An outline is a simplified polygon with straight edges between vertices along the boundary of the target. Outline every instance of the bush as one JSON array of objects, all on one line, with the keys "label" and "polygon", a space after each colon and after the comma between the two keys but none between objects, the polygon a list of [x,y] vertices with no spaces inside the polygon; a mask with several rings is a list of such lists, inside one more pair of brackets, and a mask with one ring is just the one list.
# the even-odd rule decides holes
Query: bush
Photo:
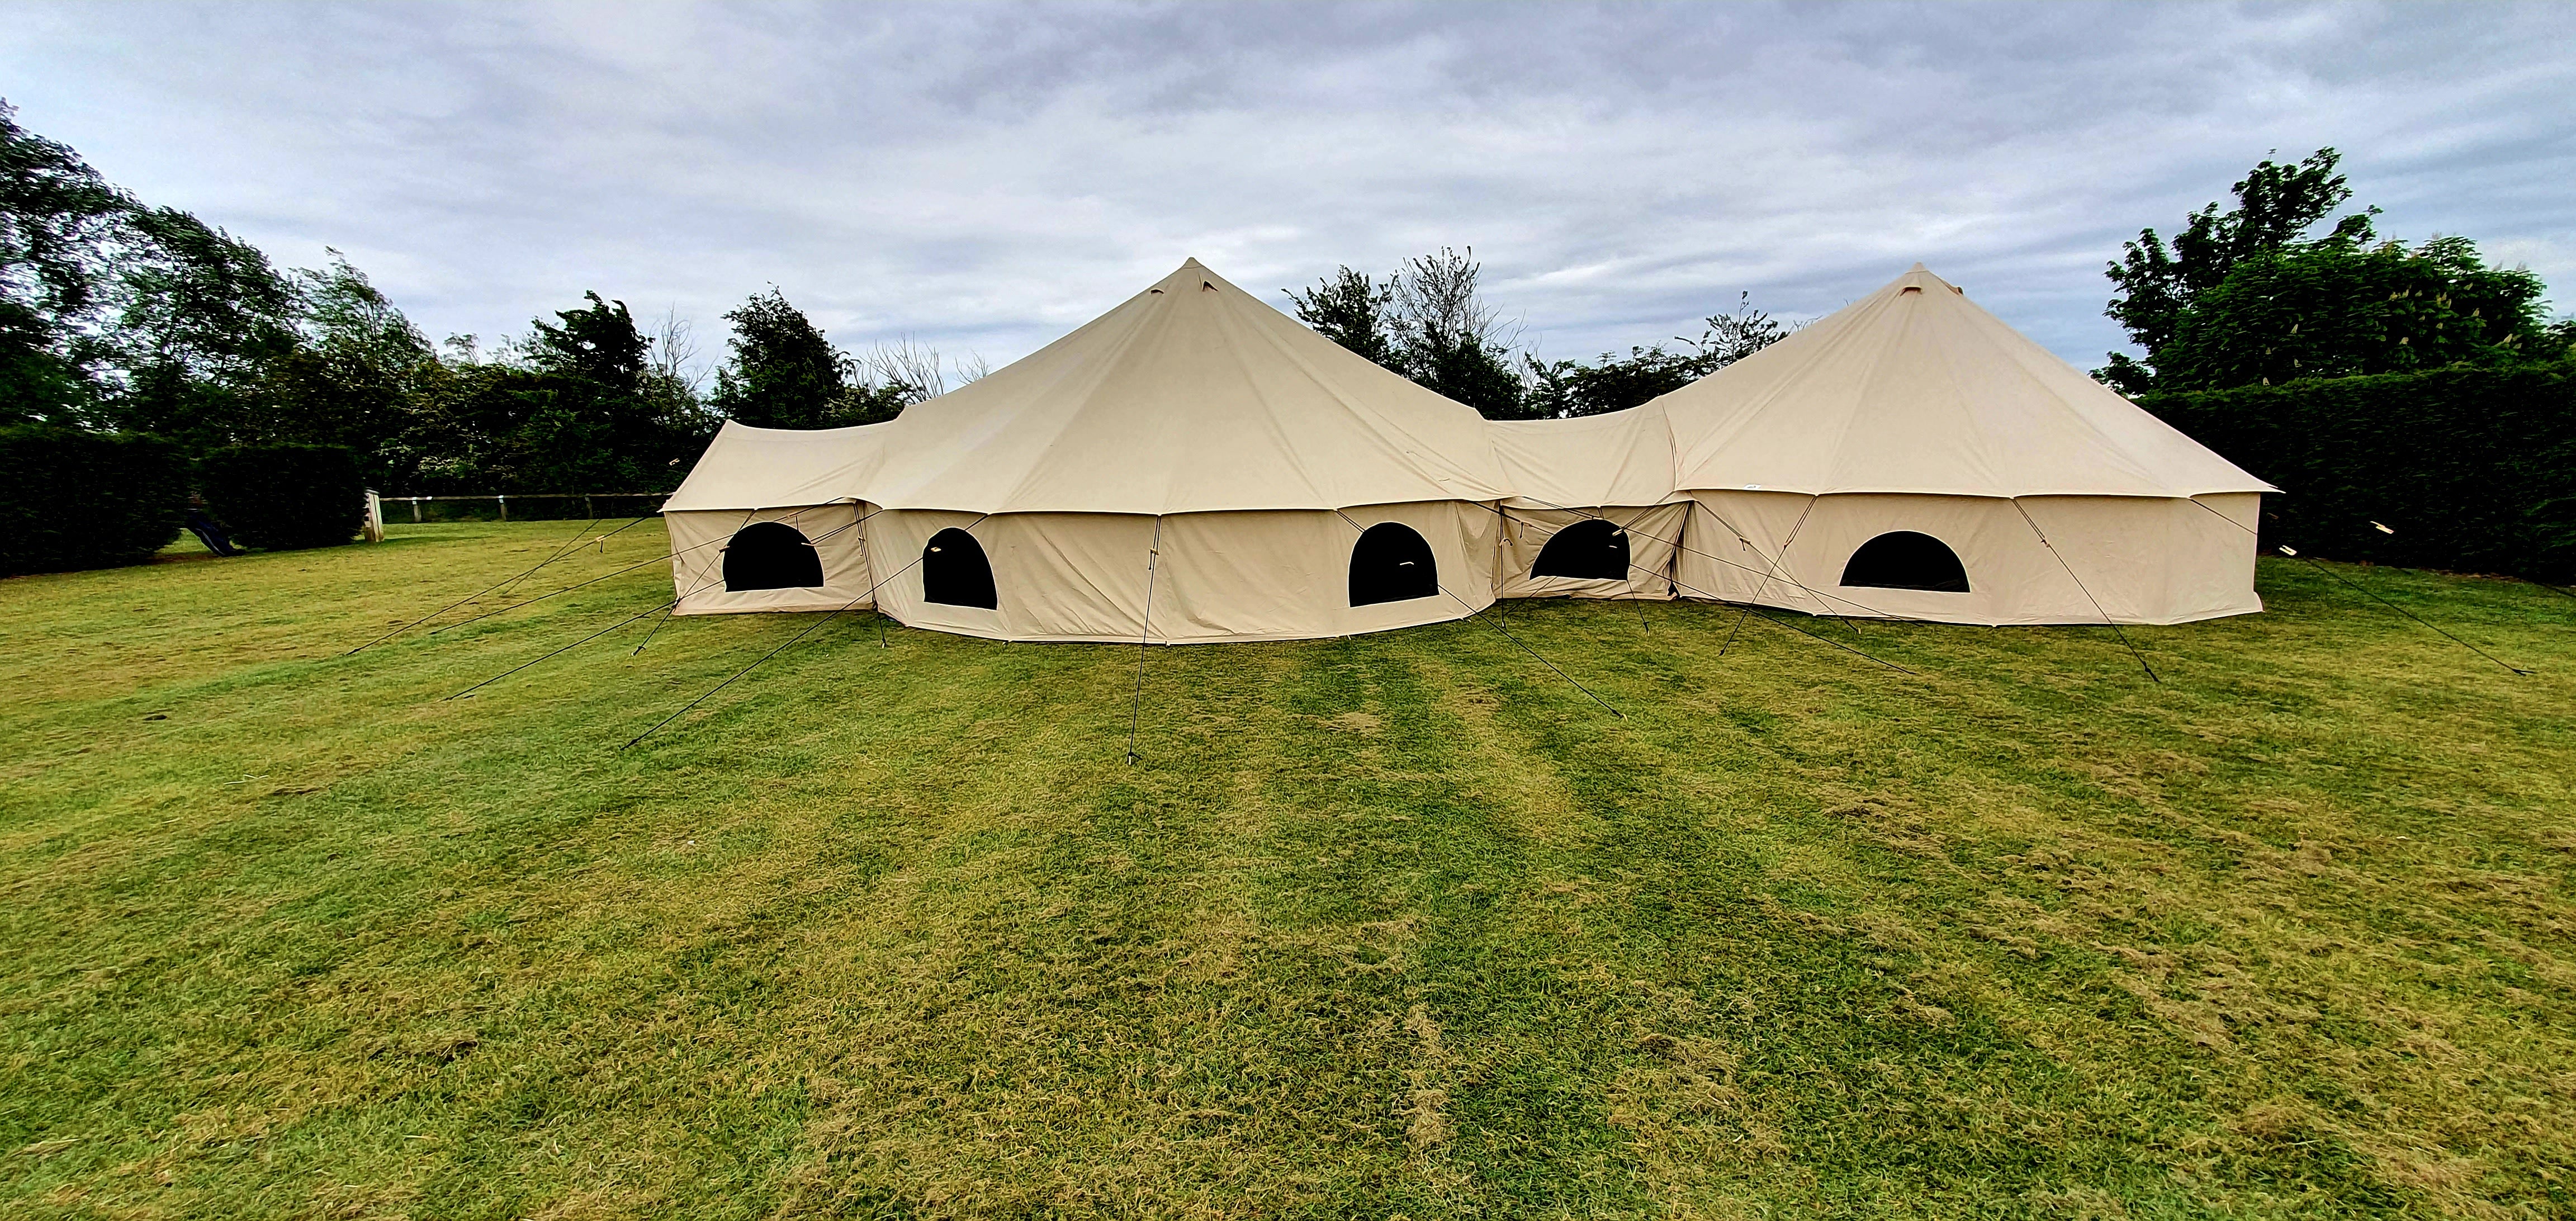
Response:
[{"label": "bush", "polygon": [[364,522],[364,487],[354,452],[344,447],[282,444],[236,446],[207,453],[198,464],[198,481],[210,513],[238,543],[272,551],[344,544],[355,536]]},{"label": "bush", "polygon": [[2207,392],[2153,394],[2138,400],[2150,411],[2287,494],[2267,499],[2262,546],[2288,545],[2327,557],[2451,570],[2505,573],[2556,583],[2576,577],[2576,367],[2561,363],[2503,368],[2466,368],[2294,382]]},{"label": "bush", "polygon": [[175,539],[184,522],[188,492],[186,464],[177,446],[158,437],[126,434],[99,434],[45,425],[0,426],[0,575],[117,566],[144,562]]}]

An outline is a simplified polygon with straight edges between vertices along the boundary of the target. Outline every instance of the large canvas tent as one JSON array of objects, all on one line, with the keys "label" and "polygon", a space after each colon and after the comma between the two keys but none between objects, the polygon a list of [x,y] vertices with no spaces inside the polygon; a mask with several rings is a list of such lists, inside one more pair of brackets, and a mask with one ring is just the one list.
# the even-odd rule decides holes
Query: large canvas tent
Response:
[{"label": "large canvas tent", "polygon": [[1694,503],[1676,578],[1686,594],[1836,615],[1902,617],[1969,623],[2173,623],[2260,610],[2253,587],[2254,533],[2261,494],[2272,489],[2030,341],[1919,264],[1881,289],[1771,346],[1648,405],[1669,421],[1675,454],[1674,488]]},{"label": "large canvas tent", "polygon": [[[1510,493],[1481,416],[1360,357],[1281,314],[1191,260],[1140,294],[1040,351],[883,424],[842,431],[801,453],[792,437],[729,426],[671,503],[675,512],[702,515],[675,529],[675,550],[725,527],[728,512],[752,525],[793,515],[837,531],[842,504],[858,554],[812,589],[758,595],[818,606],[874,605],[902,623],[1000,639],[1180,642],[1328,637],[1461,618],[1494,600],[1498,502]],[[720,585],[683,611],[736,609]],[[709,570],[675,557],[683,595]],[[873,578],[855,590],[835,572]]]},{"label": "large canvas tent", "polygon": [[2169,623],[2254,611],[2253,530],[2264,485],[2021,336],[1920,265],[1864,299],[1721,371],[1634,410],[1569,421],[1494,422],[1355,355],[1190,262],[1113,310],[1025,359],[877,426],[797,433],[726,425],[669,505],[680,614],[876,607],[905,624],[1009,640],[1190,642],[1335,636],[1461,618],[1502,597],[1704,598],[1822,613],[1984,623]]}]

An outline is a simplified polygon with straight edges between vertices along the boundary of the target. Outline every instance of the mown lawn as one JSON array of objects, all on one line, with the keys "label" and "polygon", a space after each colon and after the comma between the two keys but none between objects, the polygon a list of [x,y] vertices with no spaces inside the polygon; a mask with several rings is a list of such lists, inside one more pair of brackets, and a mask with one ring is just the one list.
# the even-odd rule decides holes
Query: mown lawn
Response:
[{"label": "mown lawn", "polygon": [[[441,697],[670,597],[659,564],[453,631],[347,649],[540,560],[572,523],[399,527],[388,545],[0,581],[0,1214],[12,1217],[1161,1216],[2568,1216],[2576,1202],[2576,601],[2525,584],[2368,569],[2337,570],[2536,674],[2512,675],[2300,564],[2265,562],[2266,615],[2130,634],[2165,680],[2153,684],[2108,630],[1808,624],[1916,675],[1712,605],[1509,604],[1509,629],[1627,714],[1617,719],[1478,623],[1336,641],[1155,650],[1133,766],[1124,761],[1136,648],[984,643],[842,615],[631,751],[624,741],[816,620],[811,615],[674,620],[636,657],[649,618],[455,702]],[[652,558],[665,546],[651,521],[531,578],[532,594]]]}]

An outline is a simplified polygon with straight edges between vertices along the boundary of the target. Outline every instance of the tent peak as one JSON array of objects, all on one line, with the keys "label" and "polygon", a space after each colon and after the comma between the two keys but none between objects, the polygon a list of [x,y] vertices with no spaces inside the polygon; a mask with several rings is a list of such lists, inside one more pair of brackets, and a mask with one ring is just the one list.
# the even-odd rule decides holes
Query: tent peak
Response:
[{"label": "tent peak", "polygon": [[1223,281],[1221,277],[1193,256],[1155,283],[1150,292],[1158,294],[1186,287],[1213,290]]},{"label": "tent peak", "polygon": [[1933,272],[1923,263],[1917,262],[1879,291],[1883,293],[1892,291],[1900,294],[1936,288],[1948,290],[1955,295],[1963,295],[1964,290]]}]

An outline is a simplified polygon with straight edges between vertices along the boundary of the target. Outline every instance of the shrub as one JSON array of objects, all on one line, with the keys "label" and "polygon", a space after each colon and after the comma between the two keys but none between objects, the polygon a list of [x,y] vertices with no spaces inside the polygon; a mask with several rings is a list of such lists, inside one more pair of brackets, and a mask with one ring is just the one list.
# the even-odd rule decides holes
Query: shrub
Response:
[{"label": "shrub", "polygon": [[143,562],[175,539],[184,522],[188,493],[186,464],[177,446],[161,438],[129,434],[99,434],[46,425],[0,426],[0,575],[117,566]]},{"label": "shrub", "polygon": [[2576,367],[2563,363],[2502,368],[2467,368],[2305,381],[2204,392],[2151,394],[2138,401],[2150,411],[2287,494],[2267,499],[2262,545],[2290,544],[2305,553],[2407,566],[2513,574],[2555,583],[2576,577]]},{"label": "shrub", "polygon": [[209,511],[238,544],[274,550],[336,545],[349,542],[362,526],[365,516],[363,483],[354,453],[345,447],[279,444],[237,446],[210,452],[199,461],[198,481]]}]

